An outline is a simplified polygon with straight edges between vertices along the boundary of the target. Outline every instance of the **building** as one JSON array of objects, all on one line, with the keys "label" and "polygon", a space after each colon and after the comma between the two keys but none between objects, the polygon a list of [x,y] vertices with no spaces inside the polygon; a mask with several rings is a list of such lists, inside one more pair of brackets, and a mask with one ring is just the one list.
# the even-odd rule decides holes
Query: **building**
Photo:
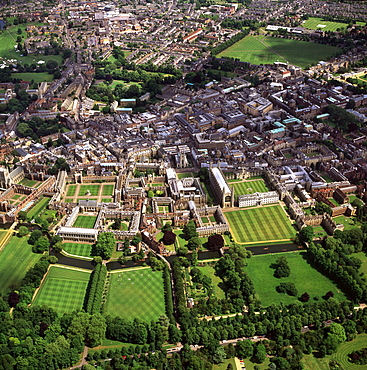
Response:
[{"label": "building", "polygon": [[238,198],[238,206],[240,207],[244,207],[257,206],[266,204],[277,203],[279,200],[279,196],[277,192],[275,191],[268,191],[270,192],[258,193],[248,194],[244,195],[240,195]]},{"label": "building", "polygon": [[211,167],[209,172],[210,185],[221,207],[232,207],[234,202],[234,192],[229,187],[226,181],[220,168],[216,167]]}]

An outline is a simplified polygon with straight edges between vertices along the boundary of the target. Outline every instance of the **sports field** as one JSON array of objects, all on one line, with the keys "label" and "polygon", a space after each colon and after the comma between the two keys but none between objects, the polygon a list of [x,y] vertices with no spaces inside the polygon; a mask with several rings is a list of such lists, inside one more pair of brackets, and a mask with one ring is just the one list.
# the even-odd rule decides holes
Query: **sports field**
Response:
[{"label": "sports field", "polygon": [[246,243],[266,241],[289,240],[295,236],[295,231],[281,206],[276,205],[274,206],[270,206],[226,212],[224,213],[230,225],[232,235],[233,235],[237,243]]},{"label": "sports field", "polygon": [[90,195],[93,196],[97,196],[99,192],[101,185],[91,184],[84,184],[86,185],[81,185],[79,191],[78,196],[85,196],[88,190],[90,191]]},{"label": "sports field", "polygon": [[341,50],[336,47],[310,42],[301,41],[289,39],[277,38],[269,36],[247,36],[219,54],[218,57],[231,57],[257,65],[262,64],[271,64],[276,61],[285,62],[304,68],[321,60],[326,61]]},{"label": "sports field", "polygon": [[70,254],[81,256],[89,257],[91,256],[92,246],[91,244],[77,243],[63,243],[62,246],[64,251],[65,251]]},{"label": "sports field", "polygon": [[[309,264],[303,257],[306,252],[291,252],[287,253],[280,253],[260,255],[256,255],[247,260],[248,264],[246,270],[254,284],[255,290],[259,297],[263,306],[267,306],[273,303],[276,304],[282,302],[285,304],[289,304],[297,300],[300,295],[306,292],[311,296],[311,302],[316,295],[321,301],[323,295],[330,291],[334,292],[334,297],[339,300],[345,300],[344,294],[339,292],[336,286],[327,278],[321,274]],[[275,270],[269,267],[281,256],[285,256],[288,262],[291,272],[289,278],[277,278],[273,275]],[[286,294],[277,293],[276,288],[281,282],[293,282],[298,290],[298,297],[290,296]]]},{"label": "sports field", "polygon": [[[348,25],[347,23],[343,23],[330,21],[326,21],[321,18],[310,17],[309,19],[305,21],[302,25],[302,27],[309,29],[315,30],[330,31],[334,32],[338,29],[346,29]],[[362,25],[365,23],[363,22],[358,22],[356,23]]]},{"label": "sports field", "polygon": [[112,196],[114,191],[114,185],[112,184],[105,184],[104,186],[103,184],[102,192],[102,196]]},{"label": "sports field", "polygon": [[111,274],[105,310],[106,313],[115,316],[119,316],[128,320],[136,318],[149,322],[152,320],[157,320],[159,316],[165,313],[165,305],[162,271],[153,271],[149,268],[123,272],[123,270]]},{"label": "sports field", "polygon": [[60,314],[65,313],[70,313],[83,307],[84,299],[90,276],[90,272],[77,270],[55,266],[51,266],[32,304],[37,306],[46,305],[52,307]]},{"label": "sports field", "polygon": [[73,225],[73,227],[80,228],[93,228],[97,218],[96,216],[91,216],[79,215],[76,219]]},{"label": "sports field", "polygon": [[267,192],[268,190],[263,180],[257,180],[253,181],[247,181],[230,183],[230,187],[234,186],[235,195],[235,199],[236,197],[236,200],[239,195],[251,194],[257,192]]},{"label": "sports field", "polygon": [[337,361],[341,365],[340,369],[347,370],[365,370],[367,366],[363,365],[355,365],[348,361],[348,355],[355,350],[359,350],[366,347],[367,339],[367,334],[359,334],[354,340],[340,344],[335,353],[331,355],[328,355],[322,358],[318,356],[317,357],[312,354],[308,355],[304,355],[301,362],[304,366],[303,368],[306,370],[330,370],[329,361],[333,359]]},{"label": "sports field", "polygon": [[[6,293],[9,288],[18,286],[28,270],[31,267],[40,259],[40,255],[32,253],[32,246],[27,243],[28,238],[27,236],[20,238],[13,235],[0,253],[0,293]],[[3,236],[4,231],[1,231],[1,236]]]}]

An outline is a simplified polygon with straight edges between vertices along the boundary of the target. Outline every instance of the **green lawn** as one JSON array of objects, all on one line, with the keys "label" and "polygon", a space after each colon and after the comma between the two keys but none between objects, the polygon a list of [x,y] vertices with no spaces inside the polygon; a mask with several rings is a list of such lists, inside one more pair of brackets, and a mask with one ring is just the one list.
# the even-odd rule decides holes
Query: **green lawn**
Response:
[{"label": "green lawn", "polygon": [[36,83],[44,82],[44,81],[48,82],[52,82],[54,79],[53,75],[46,72],[41,72],[43,73],[12,73],[11,76],[12,78],[21,79],[21,80],[31,82],[32,80]]},{"label": "green lawn", "polygon": [[63,200],[65,201],[64,202],[68,203],[72,203],[73,202],[73,198],[67,198]]},{"label": "green lawn", "polygon": [[113,199],[111,198],[102,198],[101,201],[107,203],[109,203],[113,201]]},{"label": "green lawn", "polygon": [[145,268],[132,271],[122,271],[111,273],[107,299],[105,306],[105,312],[110,315],[117,316],[130,320],[137,318],[149,322],[152,320],[157,320],[159,316],[165,313],[165,305],[162,271],[153,271],[149,268]]},{"label": "green lawn", "polygon": [[85,295],[90,276],[90,272],[77,270],[55,266],[51,266],[34,300],[33,305],[41,306],[42,305],[46,305],[55,309],[59,314],[70,313],[76,310],[82,309]]},{"label": "green lawn", "polygon": [[354,253],[350,255],[358,258],[362,261],[362,265],[359,270],[359,271],[364,273],[366,276],[367,278],[367,257],[366,253],[362,252],[358,252],[360,253]]},{"label": "green lawn", "polygon": [[256,192],[267,192],[268,190],[263,180],[257,180],[253,181],[246,181],[234,183],[230,183],[230,187],[234,187],[235,195],[236,200],[239,195],[252,194]]},{"label": "green lawn", "polygon": [[114,192],[114,185],[112,184],[105,184],[104,186],[103,184],[102,192],[102,196],[112,196]]},{"label": "green lawn", "polygon": [[46,197],[42,198],[27,212],[27,217],[32,218],[36,217],[36,216],[40,215],[47,206],[51,199]]},{"label": "green lawn", "polygon": [[[347,23],[343,23],[330,21],[326,21],[321,18],[309,17],[302,25],[302,27],[314,30],[331,31],[335,32],[338,28],[341,29],[346,29],[348,25]],[[362,22],[357,22],[357,24],[363,25],[366,23]],[[319,27],[321,26],[326,26],[324,27]]]},{"label": "green lawn", "polygon": [[247,243],[263,241],[289,240],[295,236],[295,231],[280,205],[266,207],[252,208],[237,211],[225,212],[225,216],[230,224],[231,232],[235,239],[239,243]]},{"label": "green lawn", "polygon": [[93,196],[97,196],[99,192],[101,185],[91,184],[84,184],[86,185],[81,185],[80,188],[78,196],[85,196],[88,190],[90,191],[90,195]]},{"label": "green lawn", "polygon": [[30,267],[31,267],[40,259],[40,255],[32,253],[32,246],[27,243],[28,237],[24,237],[20,238],[16,236],[12,236],[9,241],[0,253],[0,293],[5,294],[11,287],[17,287]]},{"label": "green lawn", "polygon": [[186,173],[178,173],[177,175],[178,179],[188,178],[189,177],[193,177],[193,174],[190,172]]},{"label": "green lawn", "polygon": [[215,365],[213,364],[212,370],[226,370],[229,364],[232,364],[234,370],[236,369],[236,363],[234,358],[230,358],[232,359],[227,359],[225,360],[221,363],[217,365]]},{"label": "green lawn", "polygon": [[202,271],[202,273],[206,275],[211,278],[214,288],[214,290],[215,294],[218,299],[223,299],[225,298],[225,294],[223,290],[220,288],[218,284],[222,282],[222,281],[219,277],[215,275],[215,271],[214,267],[207,265],[205,266],[198,266],[197,268]]},{"label": "green lawn", "polygon": [[2,33],[0,35],[0,57],[7,59],[15,59],[24,65],[24,63],[31,64],[40,60],[48,61],[49,60],[53,60],[57,61],[60,66],[62,63],[62,55],[47,55],[38,54],[36,55],[30,54],[26,56],[21,56],[21,53],[16,52],[14,47],[16,43],[17,36],[19,36],[17,32],[19,28],[22,30],[22,41],[24,41],[27,35],[25,30],[26,30],[27,25],[32,24],[36,25],[42,23],[27,23],[29,24],[24,24],[12,26],[8,28]]},{"label": "green lawn", "polygon": [[68,185],[67,188],[67,194],[68,198],[70,196],[74,196],[75,194],[77,185]]},{"label": "green lawn", "polygon": [[276,61],[286,62],[304,68],[309,65],[319,62],[321,60],[327,60],[341,50],[332,46],[309,42],[265,36],[247,36],[219,54],[218,57],[231,57],[241,59],[239,60],[255,64],[270,64]]},{"label": "green lawn", "polygon": [[63,243],[62,246],[64,251],[71,254],[81,256],[89,257],[91,256],[92,246],[91,244],[77,243]]},{"label": "green lawn", "polygon": [[29,179],[27,178],[23,178],[20,182],[19,184],[30,187],[35,187],[36,184],[38,184],[38,181]]},{"label": "green lawn", "polygon": [[365,370],[367,365],[355,365],[348,361],[348,355],[352,352],[363,348],[367,346],[367,334],[359,334],[353,341],[347,342],[342,343],[334,354],[326,356],[323,358],[316,358],[313,354],[309,355],[304,355],[301,361],[303,365],[305,370],[329,370],[329,361],[333,359],[337,361],[341,366],[342,370]]},{"label": "green lawn", "polygon": [[353,229],[359,227],[360,227],[361,223],[354,217],[345,217],[344,215],[340,215],[342,216],[333,217],[333,221],[337,223],[335,224],[342,224],[344,225],[344,229],[347,230]]},{"label": "green lawn", "polygon": [[[259,255],[251,257],[248,261],[247,271],[254,284],[255,290],[259,296],[263,306],[268,306],[273,303],[277,304],[281,302],[287,305],[297,300],[299,296],[305,292],[309,294],[312,300],[316,295],[319,299],[329,291],[333,291],[335,299],[342,300],[346,299],[344,294],[338,291],[337,287],[327,278],[321,274],[309,264],[303,257],[307,252],[294,252],[282,253]],[[289,278],[277,278],[273,276],[275,270],[269,267],[281,256],[286,256],[291,272]],[[276,288],[281,282],[294,282],[298,291],[298,297],[293,297],[286,294],[277,293]]]},{"label": "green lawn", "polygon": [[91,216],[79,215],[76,219],[73,225],[73,227],[80,228],[93,228],[97,218],[96,216]]}]

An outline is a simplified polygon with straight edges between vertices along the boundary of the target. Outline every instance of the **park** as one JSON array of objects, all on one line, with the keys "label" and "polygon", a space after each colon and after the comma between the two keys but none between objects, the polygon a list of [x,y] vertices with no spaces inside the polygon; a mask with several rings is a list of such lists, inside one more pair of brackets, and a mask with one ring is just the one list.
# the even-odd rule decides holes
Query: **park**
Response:
[{"label": "park", "polygon": [[327,45],[310,42],[260,35],[258,36],[247,36],[219,54],[218,57],[225,57],[236,58],[242,61],[257,65],[264,64],[271,64],[277,61],[282,62],[289,63],[302,68],[306,68],[311,65],[317,64],[318,62],[327,60],[341,51],[339,48]]}]

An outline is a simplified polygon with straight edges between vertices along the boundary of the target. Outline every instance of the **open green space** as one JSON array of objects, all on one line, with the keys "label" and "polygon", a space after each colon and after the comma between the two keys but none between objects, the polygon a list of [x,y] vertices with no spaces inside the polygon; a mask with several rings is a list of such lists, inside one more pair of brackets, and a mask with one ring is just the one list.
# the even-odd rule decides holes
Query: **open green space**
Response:
[{"label": "open green space", "polygon": [[341,365],[340,369],[347,370],[365,370],[367,365],[356,365],[348,361],[348,355],[355,350],[359,350],[366,347],[367,339],[367,334],[359,334],[355,339],[349,342],[345,342],[340,345],[334,354],[326,356],[322,358],[316,357],[312,354],[308,355],[304,355],[301,361],[303,365],[305,370],[330,370],[329,364],[330,360],[335,360]]},{"label": "open green space", "polygon": [[84,184],[80,186],[78,197],[79,196],[83,196],[87,195],[88,189],[89,191],[91,196],[97,196],[99,192],[101,185],[91,184]]},{"label": "open green space", "polygon": [[333,217],[333,221],[337,224],[342,224],[344,225],[344,229],[347,230],[353,229],[359,227],[360,227],[361,223],[354,217],[345,217],[344,215],[340,215],[342,216]]},{"label": "open green space", "polygon": [[295,231],[281,206],[277,205],[275,206],[271,206],[245,209],[236,211],[226,212],[224,214],[230,224],[231,232],[235,239],[239,243],[246,243],[262,241],[268,241],[287,240],[292,239],[295,235]]},{"label": "open green space", "polygon": [[72,203],[73,202],[73,198],[67,198],[63,200],[65,201],[64,202],[68,203]]},{"label": "open green space", "polygon": [[[302,25],[302,27],[309,29],[315,30],[330,31],[334,32],[338,29],[343,30],[341,29],[346,29],[348,25],[347,23],[336,22],[330,21],[326,21],[321,18],[311,17],[309,17]],[[356,22],[356,24],[360,25],[364,25],[366,23],[362,22]]]},{"label": "open green space", "polygon": [[20,182],[19,184],[30,187],[35,187],[35,185],[39,183],[39,181],[33,180],[27,178],[23,178]]},{"label": "open green space", "polygon": [[122,271],[111,273],[106,305],[105,306],[105,312],[110,315],[117,316],[130,320],[137,318],[148,322],[158,319],[160,315],[165,314],[165,305],[162,271],[152,271],[149,267],[131,271]]},{"label": "open green space", "polygon": [[327,45],[310,42],[279,38],[268,36],[247,36],[219,54],[218,57],[231,57],[241,59],[239,60],[255,64],[270,64],[277,61],[289,63],[303,68],[316,63],[322,60],[327,60],[339,52],[339,48]]},{"label": "open green space", "polygon": [[359,270],[359,271],[364,273],[367,278],[367,256],[365,252],[360,252],[358,253],[354,253],[350,256],[353,256],[361,260],[362,262],[362,264]]},{"label": "open green space", "polygon": [[234,187],[235,196],[236,200],[239,195],[252,194],[256,192],[267,192],[268,190],[263,180],[256,180],[254,181],[245,181],[233,183],[229,186]]},{"label": "open green space", "polygon": [[46,197],[43,197],[37,202],[33,206],[27,213],[27,217],[32,218],[33,218],[40,215],[47,206],[49,203],[51,199]]},{"label": "open green space", "polygon": [[[22,54],[15,51],[16,40],[18,36],[21,36],[23,43],[27,36],[26,29],[27,25],[32,24],[36,25],[41,23],[30,23],[26,24],[21,24],[9,27],[0,34],[0,57],[7,59],[15,59],[19,62],[25,64],[23,63],[31,64],[40,60],[48,61],[49,60],[53,60],[57,61],[60,66],[62,63],[62,55],[45,55],[39,54],[35,55],[33,54],[29,54],[26,56],[21,56]],[[18,28],[22,31],[21,35],[18,34]]]},{"label": "open green space", "polygon": [[114,191],[114,185],[112,184],[105,184],[104,186],[103,184],[102,192],[102,196],[112,196]]},{"label": "open green space", "polygon": [[246,366],[246,370],[255,370],[255,366],[257,365],[259,367],[256,369],[261,370],[268,370],[270,362],[270,358],[268,356],[263,363],[259,364],[256,364],[252,362],[248,359],[244,359],[244,365]]},{"label": "open green space", "polygon": [[[20,238],[16,236],[12,236],[0,253],[0,293],[5,294],[10,288],[17,287],[25,275],[29,268],[33,266],[40,258],[39,254],[32,253],[32,246],[28,244],[28,238],[27,236]],[[1,236],[5,238],[4,231],[1,231]]]},{"label": "open green space", "polygon": [[46,72],[39,73],[33,72],[35,73],[12,73],[11,76],[13,78],[21,79],[22,81],[26,81],[31,82],[32,80],[36,83],[44,82],[52,82],[54,79],[53,75]]},{"label": "open green space", "polygon": [[228,365],[231,364],[232,364],[234,370],[236,369],[236,363],[234,358],[230,358],[232,359],[227,359],[225,360],[221,363],[217,365],[213,364],[212,370],[227,370]]},{"label": "open green space", "polygon": [[105,203],[109,203],[113,201],[113,199],[111,198],[102,198],[101,201]]},{"label": "open green space", "polygon": [[63,243],[62,246],[64,251],[65,251],[70,254],[87,257],[91,257],[92,246],[91,244],[77,243]]},{"label": "open green space", "polygon": [[68,198],[70,196],[74,196],[75,194],[77,185],[67,185],[67,194]]},{"label": "open green space", "polygon": [[219,285],[222,281],[219,277],[215,275],[215,268],[207,264],[204,266],[198,266],[197,268],[202,271],[202,273],[206,275],[211,278],[213,285],[215,294],[218,299],[223,299],[225,298],[225,294],[223,290],[221,289]]},{"label": "open green space", "polygon": [[19,194],[14,194],[14,197],[13,195],[12,199],[17,200],[19,198],[20,198],[21,195]]},{"label": "open green space", "polygon": [[181,179],[190,177],[194,177],[192,173],[190,172],[186,172],[188,173],[178,173],[177,175],[178,179]]},{"label": "open green space", "polygon": [[[328,291],[334,292],[334,298],[340,301],[346,298],[329,279],[324,276],[315,269],[303,258],[307,252],[302,252],[293,252],[259,255],[253,256],[247,260],[248,264],[246,270],[254,284],[255,290],[259,297],[263,306],[268,306],[271,304],[277,304],[281,302],[287,305],[297,300],[299,296],[306,292],[310,295],[312,302],[314,297],[321,299]],[[286,278],[278,278],[274,277],[274,273],[275,269],[270,267],[281,256],[286,257],[290,268],[290,276]],[[296,297],[276,292],[276,287],[283,282],[293,282],[298,290],[298,296]]]},{"label": "open green space", "polygon": [[51,266],[32,304],[39,306],[45,305],[54,308],[59,314],[66,313],[70,313],[76,310],[82,309],[87,288],[90,276],[90,272],[55,266]]},{"label": "open green space", "polygon": [[158,211],[161,213],[167,213],[169,212],[169,208],[171,207],[167,206],[158,206]]},{"label": "open green space", "polygon": [[80,228],[93,228],[95,224],[97,217],[98,216],[90,216],[82,215],[78,215],[73,225],[73,227]]}]

